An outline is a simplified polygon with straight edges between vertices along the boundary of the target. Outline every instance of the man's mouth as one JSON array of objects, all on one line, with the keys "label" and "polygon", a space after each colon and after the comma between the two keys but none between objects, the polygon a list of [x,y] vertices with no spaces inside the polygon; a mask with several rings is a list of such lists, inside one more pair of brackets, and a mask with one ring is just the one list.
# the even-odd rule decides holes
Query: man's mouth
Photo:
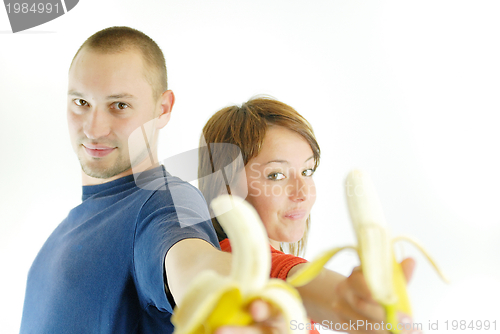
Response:
[{"label": "man's mouth", "polygon": [[86,144],[82,144],[82,145],[89,156],[96,158],[100,158],[105,156],[111,153],[115,148],[116,147],[111,147],[103,145]]}]

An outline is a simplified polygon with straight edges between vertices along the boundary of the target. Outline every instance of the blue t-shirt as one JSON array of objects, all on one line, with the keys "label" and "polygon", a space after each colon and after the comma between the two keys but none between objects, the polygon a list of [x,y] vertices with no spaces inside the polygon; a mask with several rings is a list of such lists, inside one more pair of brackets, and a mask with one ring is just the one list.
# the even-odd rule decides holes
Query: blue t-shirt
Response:
[{"label": "blue t-shirt", "polygon": [[173,329],[170,319],[174,304],[171,294],[165,292],[164,259],[167,252],[176,242],[186,238],[197,238],[205,240],[218,247],[218,241],[212,226],[207,206],[200,192],[189,184],[167,174],[162,166],[140,174],[141,186],[139,188],[133,174],[98,186],[83,186],[82,203],[70,211],[69,215],[54,231],[45,243],[33,263],[29,272],[20,333],[171,333]]}]

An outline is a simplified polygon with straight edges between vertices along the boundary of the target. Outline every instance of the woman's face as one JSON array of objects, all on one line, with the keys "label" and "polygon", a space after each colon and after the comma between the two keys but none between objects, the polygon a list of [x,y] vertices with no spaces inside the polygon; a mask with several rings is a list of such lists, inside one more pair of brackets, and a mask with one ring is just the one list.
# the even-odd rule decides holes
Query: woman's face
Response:
[{"label": "woman's face", "polygon": [[248,193],[246,200],[253,205],[262,219],[273,247],[279,249],[279,242],[295,242],[301,239],[304,233],[306,225],[306,220],[315,201],[316,194],[315,185],[312,177],[315,163],[312,149],[306,140],[299,134],[281,126],[270,126],[267,130],[260,153],[249,161],[245,167],[247,179]]}]

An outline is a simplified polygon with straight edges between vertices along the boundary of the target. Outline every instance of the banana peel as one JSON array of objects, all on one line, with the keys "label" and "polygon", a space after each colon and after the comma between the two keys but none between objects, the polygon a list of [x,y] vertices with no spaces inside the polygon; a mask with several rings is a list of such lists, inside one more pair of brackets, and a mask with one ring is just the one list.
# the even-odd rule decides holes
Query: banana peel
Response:
[{"label": "banana peel", "polygon": [[444,281],[449,282],[435,262],[419,243],[406,236],[391,238],[386,222],[382,207],[371,180],[366,172],[359,170],[352,170],[346,180],[346,194],[349,212],[358,242],[357,246],[338,247],[324,252],[313,261],[309,263],[286,281],[293,286],[298,287],[306,284],[316,277],[327,262],[339,252],[345,249],[353,249],[357,251],[365,279],[374,299],[384,307],[386,312],[386,323],[391,323],[392,332],[396,334],[402,331],[398,329],[399,313],[411,316],[411,307],[406,288],[406,281],[401,266],[396,260],[393,246],[396,241],[404,240],[410,242],[421,251]]},{"label": "banana peel", "polygon": [[[232,249],[232,268],[229,276],[223,276],[209,270],[203,272],[193,280],[184,299],[174,310],[171,320],[175,327],[174,334],[211,334],[218,328],[222,326],[244,326],[249,325],[254,321],[248,311],[248,307],[251,302],[257,299],[265,300],[280,310],[287,324],[294,320],[298,323],[308,323],[307,317],[298,292],[291,286],[282,280],[269,278],[271,265],[271,258],[267,235],[259,216],[253,207],[245,201],[237,200],[228,195],[223,195],[213,200],[211,206],[218,220],[231,241]],[[294,330],[293,333],[304,334],[306,330]],[[290,325],[287,330],[292,333]]]}]

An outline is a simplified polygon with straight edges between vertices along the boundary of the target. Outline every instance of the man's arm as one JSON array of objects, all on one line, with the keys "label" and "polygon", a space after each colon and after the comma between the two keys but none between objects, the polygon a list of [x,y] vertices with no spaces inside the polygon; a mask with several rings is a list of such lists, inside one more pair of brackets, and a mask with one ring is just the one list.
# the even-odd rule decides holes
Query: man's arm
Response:
[{"label": "man's arm", "polygon": [[169,289],[177,305],[180,304],[188,288],[191,281],[203,271],[209,269],[213,270],[221,275],[225,276],[229,275],[231,268],[231,254],[217,250],[216,248],[205,240],[191,238],[180,241],[170,248],[165,258],[165,268]]}]

